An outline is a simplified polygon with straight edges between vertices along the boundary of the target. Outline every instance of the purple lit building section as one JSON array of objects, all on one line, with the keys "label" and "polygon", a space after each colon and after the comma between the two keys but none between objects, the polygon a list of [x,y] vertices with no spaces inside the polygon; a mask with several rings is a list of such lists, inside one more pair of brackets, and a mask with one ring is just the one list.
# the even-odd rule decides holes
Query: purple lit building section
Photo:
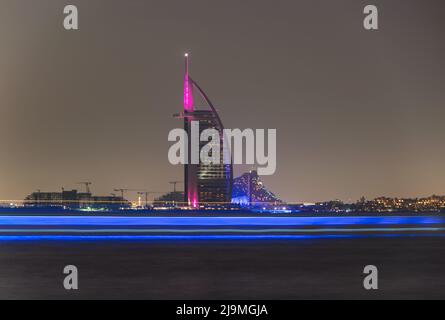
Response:
[{"label": "purple lit building section", "polygon": [[184,91],[184,111],[187,112],[193,112],[194,110],[194,105],[193,88],[191,79],[189,75],[189,67],[188,54],[186,54],[185,57],[185,70]]},{"label": "purple lit building section", "polygon": [[244,206],[249,206],[253,207],[258,206],[268,208],[271,206],[275,206],[285,204],[275,194],[268,190],[260,178],[255,170],[253,170],[240,176],[234,179],[233,184],[232,198],[232,202]]},{"label": "purple lit building section", "polygon": [[[188,164],[186,164],[184,169],[185,203],[194,208],[207,204],[218,204],[231,203],[232,195],[233,170],[232,165],[224,165],[223,134],[224,126],[214,106],[206,94],[194,80],[190,77],[189,64],[189,57],[186,53],[185,59],[184,98],[184,128],[189,137],[188,142],[188,150],[191,150],[191,131],[192,121],[198,121],[200,126],[200,132],[210,128],[217,129],[220,133],[221,159],[220,164],[213,164],[209,165],[199,164],[192,164],[192,156],[190,151],[188,154]],[[208,106],[205,108],[200,109],[195,105],[194,90],[197,90]],[[200,148],[207,142],[200,142]]]},{"label": "purple lit building section", "polygon": [[[184,180],[185,192],[184,191],[185,200],[184,201],[191,207],[195,208],[199,206],[198,183],[197,179],[198,165],[192,164],[191,157],[191,152],[188,152],[188,164],[184,168]],[[191,123],[194,119],[193,115],[195,110],[194,104],[193,87],[192,80],[189,74],[189,62],[188,53],[185,56],[185,67],[184,90],[184,128],[190,138],[191,127]],[[191,139],[188,139],[188,150],[191,150]]]}]

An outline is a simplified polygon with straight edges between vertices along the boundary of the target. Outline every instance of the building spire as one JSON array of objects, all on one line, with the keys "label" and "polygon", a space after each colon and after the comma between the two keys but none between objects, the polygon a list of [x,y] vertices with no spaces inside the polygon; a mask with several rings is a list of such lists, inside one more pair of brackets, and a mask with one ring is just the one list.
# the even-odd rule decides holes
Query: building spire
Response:
[{"label": "building spire", "polygon": [[187,53],[185,53],[185,71],[187,77],[189,74],[189,54]]},{"label": "building spire", "polygon": [[189,73],[189,55],[187,52],[185,55],[185,70],[184,91],[184,111],[189,112],[193,112],[194,110],[193,86]]}]

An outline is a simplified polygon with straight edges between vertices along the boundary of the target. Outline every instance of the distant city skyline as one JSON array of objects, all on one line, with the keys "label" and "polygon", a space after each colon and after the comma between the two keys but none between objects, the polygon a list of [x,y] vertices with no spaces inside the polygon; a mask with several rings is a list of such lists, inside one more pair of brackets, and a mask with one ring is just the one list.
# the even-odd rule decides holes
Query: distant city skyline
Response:
[{"label": "distant city skyline", "polygon": [[[439,0],[423,1],[408,0],[372,1],[380,10],[380,29],[376,32],[364,30],[362,25],[364,1],[345,0],[340,2],[324,1],[258,0],[211,2],[202,0],[166,1],[76,0],[80,15],[79,30],[68,32],[62,26],[63,4],[56,0],[34,2],[5,0],[0,3],[0,164],[0,200],[20,200],[36,190],[49,191],[80,189],[78,181],[91,181],[93,193],[106,196],[121,188],[167,191],[171,189],[169,181],[182,180],[183,169],[168,162],[168,132],[179,125],[171,116],[183,107],[183,54],[189,51],[193,56],[193,79],[204,85],[228,128],[277,128],[277,174],[261,179],[279,198],[289,202],[315,202],[337,199],[352,203],[364,196],[370,200],[381,196],[406,198],[445,194],[445,172],[443,168],[445,127],[442,123],[445,116],[445,43],[443,39],[445,2]],[[250,166],[234,166],[235,177],[251,170]]]}]

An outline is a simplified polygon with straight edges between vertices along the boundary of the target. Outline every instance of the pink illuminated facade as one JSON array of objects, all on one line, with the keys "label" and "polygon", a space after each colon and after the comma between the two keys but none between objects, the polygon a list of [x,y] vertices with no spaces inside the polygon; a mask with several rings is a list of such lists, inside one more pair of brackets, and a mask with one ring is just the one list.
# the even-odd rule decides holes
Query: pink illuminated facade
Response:
[{"label": "pink illuminated facade", "polygon": [[[198,165],[192,164],[190,151],[188,157],[188,164],[184,166],[184,171],[185,201],[189,206],[194,208],[198,207],[199,203],[198,183],[197,179]],[[184,91],[184,130],[188,133],[190,138],[191,122],[193,119],[194,108],[194,104],[193,87],[192,80],[189,73],[189,58],[187,53],[185,56],[185,68]],[[191,150],[191,142],[189,138],[188,143],[188,150]]]},{"label": "pink illuminated facade", "polygon": [[[202,164],[192,164],[190,151],[188,155],[188,163],[184,169],[185,201],[189,207],[197,208],[202,205],[223,204],[227,204],[231,203],[233,174],[232,165],[225,165],[223,159],[224,155],[223,142],[221,139],[221,164],[212,164],[208,165]],[[206,94],[190,76],[189,69],[189,58],[186,54],[185,60],[184,99],[184,128],[190,138],[191,136],[191,121],[199,121],[200,132],[210,128],[218,129],[222,138],[224,128],[220,118],[212,103]],[[195,105],[194,90],[198,91],[208,106],[203,108],[199,108]],[[188,150],[191,150],[191,139],[188,139]],[[200,142],[200,148],[207,144],[204,142]]]},{"label": "pink illuminated facade", "polygon": [[193,87],[190,76],[189,75],[189,67],[188,54],[186,54],[185,57],[185,69],[184,90],[184,111],[187,112],[193,112],[194,110],[194,102],[193,91]]}]

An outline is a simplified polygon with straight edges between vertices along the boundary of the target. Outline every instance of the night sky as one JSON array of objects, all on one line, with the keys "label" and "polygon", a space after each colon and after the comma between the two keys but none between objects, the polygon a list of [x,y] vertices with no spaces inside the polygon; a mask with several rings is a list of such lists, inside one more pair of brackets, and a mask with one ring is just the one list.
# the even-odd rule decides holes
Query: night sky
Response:
[{"label": "night sky", "polygon": [[[21,199],[35,190],[52,191],[82,187],[75,182],[92,181],[94,194],[108,195],[115,187],[167,191],[171,180],[182,180],[182,167],[171,167],[167,158],[169,131],[182,123],[171,116],[182,109],[183,53],[191,52],[191,76],[203,87],[216,105],[227,128],[276,128],[278,137],[277,173],[264,179],[266,185],[285,201],[308,202],[338,198],[347,201],[384,195],[404,197],[445,194],[444,146],[445,90],[445,4],[443,0],[393,0],[389,1],[327,0],[173,0],[69,0],[0,0],[0,199]],[[363,9],[366,4],[376,4],[380,12],[380,31],[366,31],[363,27]],[[67,4],[78,5],[80,18],[78,31],[65,31],[63,27],[63,7]]]}]

